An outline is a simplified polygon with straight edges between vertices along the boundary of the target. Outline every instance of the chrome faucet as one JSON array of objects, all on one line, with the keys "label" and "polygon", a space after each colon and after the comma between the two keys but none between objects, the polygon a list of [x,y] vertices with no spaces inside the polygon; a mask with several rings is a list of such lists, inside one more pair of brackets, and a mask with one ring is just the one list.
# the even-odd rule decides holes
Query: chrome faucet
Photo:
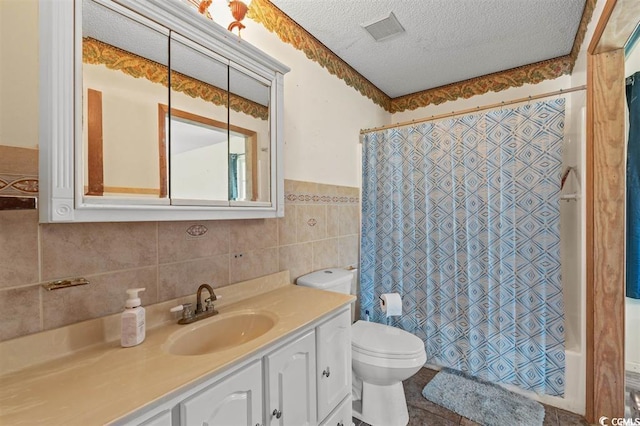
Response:
[{"label": "chrome faucet", "polygon": [[[197,298],[196,309],[195,314],[198,315],[200,313],[206,312],[210,309],[213,309],[213,301],[217,300],[217,297],[214,292],[212,287],[205,283],[200,285],[197,291]],[[202,307],[201,294],[203,289],[207,290],[209,294],[209,298],[205,299],[206,306],[204,311]]]},{"label": "chrome faucet", "polygon": [[[218,314],[218,311],[214,309],[213,302],[219,299],[214,292],[213,288],[208,284],[204,283],[199,286],[196,297],[196,307],[195,312],[191,309],[192,303],[187,303],[175,307],[171,309],[171,312],[175,312],[182,311],[182,316],[178,322],[178,324],[189,324],[202,319]],[[203,289],[208,291],[209,297],[204,300],[204,307],[201,299]]]}]

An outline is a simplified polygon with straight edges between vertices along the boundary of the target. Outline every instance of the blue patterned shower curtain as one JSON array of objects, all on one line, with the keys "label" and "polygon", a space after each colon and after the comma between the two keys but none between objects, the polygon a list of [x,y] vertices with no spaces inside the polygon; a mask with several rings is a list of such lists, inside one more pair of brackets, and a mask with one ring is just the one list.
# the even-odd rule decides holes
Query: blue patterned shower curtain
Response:
[{"label": "blue patterned shower curtain", "polygon": [[403,315],[389,322],[424,339],[428,363],[454,368],[491,381],[515,385],[539,393],[561,396],[564,392],[564,311],[560,271],[559,201],[564,119],[564,98],[510,108],[366,134],[363,139],[362,239],[361,244],[361,315],[368,311],[373,321],[385,322],[377,300],[382,293],[399,292],[403,300]]},{"label": "blue patterned shower curtain", "polygon": [[626,176],[627,182],[627,233],[626,242],[627,246],[626,265],[626,297],[640,299],[640,72],[636,72],[627,82],[626,91],[627,104],[629,109],[629,132],[627,148],[627,172]]}]

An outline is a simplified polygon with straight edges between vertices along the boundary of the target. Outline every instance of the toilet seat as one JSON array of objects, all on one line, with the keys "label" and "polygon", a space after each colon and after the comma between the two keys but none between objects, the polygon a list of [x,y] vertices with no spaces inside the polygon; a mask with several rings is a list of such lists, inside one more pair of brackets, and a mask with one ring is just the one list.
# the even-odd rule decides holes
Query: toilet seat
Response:
[{"label": "toilet seat", "polygon": [[389,359],[410,359],[423,358],[425,353],[425,349],[423,341],[416,336],[408,332],[392,326],[365,321],[358,321],[352,325],[352,352],[361,354],[369,357],[373,357]]}]

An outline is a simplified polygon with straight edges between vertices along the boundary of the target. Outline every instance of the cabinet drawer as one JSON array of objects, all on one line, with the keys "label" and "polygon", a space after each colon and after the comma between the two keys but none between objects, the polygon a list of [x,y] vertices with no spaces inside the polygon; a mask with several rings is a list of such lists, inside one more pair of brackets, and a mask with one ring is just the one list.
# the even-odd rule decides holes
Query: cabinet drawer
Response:
[{"label": "cabinet drawer", "polygon": [[325,419],[319,426],[352,426],[352,412],[351,395],[348,395],[339,405],[330,416]]},{"label": "cabinet drawer", "polygon": [[172,417],[171,410],[167,409],[157,414],[151,418],[145,421],[140,422],[142,423],[134,422],[140,426],[172,426]]}]

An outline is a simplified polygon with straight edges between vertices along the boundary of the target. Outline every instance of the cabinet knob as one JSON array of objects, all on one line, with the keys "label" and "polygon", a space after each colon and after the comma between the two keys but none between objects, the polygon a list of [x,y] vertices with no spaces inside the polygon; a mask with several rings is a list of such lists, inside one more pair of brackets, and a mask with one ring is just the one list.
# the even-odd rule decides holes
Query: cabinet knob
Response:
[{"label": "cabinet knob", "polygon": [[330,375],[330,370],[329,365],[322,373],[323,378],[325,375],[328,378]]},{"label": "cabinet knob", "polygon": [[272,415],[276,417],[278,419],[280,419],[282,415],[282,412],[280,410],[274,409],[274,412],[273,410]]}]

